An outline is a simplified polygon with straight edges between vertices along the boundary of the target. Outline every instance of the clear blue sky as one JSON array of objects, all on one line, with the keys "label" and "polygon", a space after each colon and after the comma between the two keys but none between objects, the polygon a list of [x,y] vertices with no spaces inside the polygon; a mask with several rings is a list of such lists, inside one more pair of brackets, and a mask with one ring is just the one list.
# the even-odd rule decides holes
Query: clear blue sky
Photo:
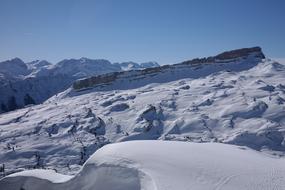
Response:
[{"label": "clear blue sky", "polygon": [[285,58],[285,0],[0,0],[0,60],[18,57],[26,61],[37,59],[45,59],[54,63],[65,58],[78,58],[83,57],[108,59],[113,62],[118,61],[131,61],[141,62],[151,60],[157,61],[161,64],[174,63],[193,58],[214,55],[224,50],[253,46],[261,46],[268,57]]}]

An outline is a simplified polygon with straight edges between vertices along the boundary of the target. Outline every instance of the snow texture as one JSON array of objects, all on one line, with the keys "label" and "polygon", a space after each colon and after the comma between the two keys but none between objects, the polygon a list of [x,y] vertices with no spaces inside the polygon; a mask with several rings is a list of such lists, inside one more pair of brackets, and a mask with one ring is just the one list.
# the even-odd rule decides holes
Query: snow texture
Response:
[{"label": "snow texture", "polygon": [[[27,64],[18,59],[12,61],[17,69],[0,74],[3,84],[8,81],[26,81],[25,76],[37,74],[43,77],[45,72],[51,68],[60,67],[46,76],[52,80],[44,83],[49,87],[55,85],[60,81],[62,85],[65,80],[64,75],[68,73],[75,78],[88,77],[77,81],[70,87],[72,80],[67,83],[68,89],[53,96],[41,104],[27,107],[6,113],[0,115],[0,168],[4,163],[6,177],[0,181],[0,190],[17,189],[21,190],[46,189],[98,189],[102,190],[139,189],[151,190],[184,189],[246,189],[284,189],[285,175],[284,161],[285,149],[285,64],[264,58],[259,49],[253,48],[250,53],[245,49],[223,53],[215,57],[194,60],[174,65],[159,67],[143,70],[116,72],[88,78],[90,69],[83,69],[96,67],[90,59],[82,58],[79,65],[73,64],[73,60],[66,60],[55,66],[41,60]],[[27,74],[26,70],[32,68],[40,68],[44,71]],[[130,62],[124,65],[124,69],[139,67]],[[26,101],[31,103],[37,98],[24,96]],[[109,65],[105,60],[97,60],[99,65]],[[19,83],[19,90],[26,92],[24,88],[24,83]],[[9,62],[0,67],[7,70]],[[109,67],[118,67],[118,64],[110,64]],[[32,85],[36,92],[46,92],[37,89]],[[14,106],[12,98],[9,106]],[[70,65],[75,67],[68,71]],[[40,83],[41,79],[34,77]],[[39,88],[46,88],[40,84]]]},{"label": "snow texture", "polygon": [[157,72],[140,75],[142,71],[134,71],[124,72],[121,77],[111,82],[107,85],[99,85],[79,90],[71,88],[49,99],[42,104],[25,108],[0,115],[0,165],[5,163],[5,169],[7,174],[27,169],[40,168],[50,168],[66,174],[75,174],[89,157],[97,150],[106,144],[124,141],[137,140],[162,140],[196,142],[216,142],[246,146],[256,150],[279,156],[285,155],[285,86],[284,82],[285,74],[285,65],[269,60],[262,60],[254,53],[247,56],[231,60],[226,63],[212,63],[195,65],[186,63],[176,65],[171,68],[161,69]]},{"label": "snow texture", "polygon": [[0,181],[0,185],[1,189],[10,190],[35,190],[39,189],[46,190],[54,190],[58,189],[67,190],[76,190],[80,189],[89,190],[97,189],[104,190],[124,190],[128,189],[137,190],[183,190],[187,189],[204,190],[212,189],[217,190],[247,190],[256,189],[260,190],[277,189],[283,189],[285,185],[285,159],[270,157],[244,147],[215,143],[198,143],[155,141],[132,141],[130,142],[117,143],[105,146],[92,155],[78,174],[73,177],[57,174],[52,171],[38,170],[34,170],[22,172],[8,176]]}]

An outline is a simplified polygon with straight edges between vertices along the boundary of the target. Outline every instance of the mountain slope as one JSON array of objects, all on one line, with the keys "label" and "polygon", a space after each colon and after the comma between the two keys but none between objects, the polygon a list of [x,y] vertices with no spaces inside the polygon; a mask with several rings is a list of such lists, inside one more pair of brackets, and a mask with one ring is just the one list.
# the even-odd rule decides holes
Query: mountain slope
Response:
[{"label": "mountain slope", "polygon": [[108,84],[105,78],[114,74],[103,75],[101,81],[94,80],[75,89],[71,88],[49,99],[42,104],[0,115],[1,154],[0,163],[5,163],[7,172],[29,168],[37,168],[41,167],[54,168],[61,172],[72,174],[76,172],[89,156],[95,151],[106,144],[123,141],[153,139],[198,142],[217,142],[241,145],[272,154],[285,155],[285,113],[284,109],[285,97],[285,66],[274,61],[261,60],[260,51],[256,57],[256,53],[236,58],[226,63],[219,60],[214,63],[202,64],[185,63],[176,65],[142,71],[132,71],[119,73],[117,78],[111,78]]},{"label": "mountain slope", "polygon": [[0,62],[0,113],[21,108],[27,105],[40,103],[52,96],[68,88],[74,81],[78,79],[102,74],[117,71],[132,69],[142,69],[156,66],[159,64],[147,64],[143,65],[135,63],[139,66],[135,68],[125,68],[123,63],[112,64],[107,60],[95,60],[86,58],[76,59],[68,59],[61,61],[56,64],[52,64],[46,61],[42,60],[33,61],[25,64],[22,60],[16,58],[11,60],[3,62]]},{"label": "mountain slope", "polygon": [[17,173],[0,180],[0,186],[7,190],[21,189],[30,190],[34,190],[38,189],[47,190],[65,189],[72,190],[82,189],[89,190],[95,189],[106,190],[124,190],[128,189],[137,190],[171,190],[175,189],[180,190],[188,189],[203,190],[213,189],[222,190],[244,190],[257,189],[261,190],[274,189],[282,189],[285,185],[285,159],[273,158],[243,147],[213,143],[206,143],[200,144],[196,143],[151,141],[132,141],[134,142],[117,143],[103,147],[95,153],[86,163],[81,171],[75,177],[66,176],[58,174],[51,170],[34,170]]},{"label": "mountain slope", "polygon": [[245,48],[222,53],[217,56],[199,59],[195,59],[177,64],[173,65],[166,65],[159,67],[152,68],[141,70],[121,72],[110,73],[105,75],[96,76],[76,81],[73,85],[73,88],[78,91],[87,88],[93,88],[97,86],[96,90],[107,90],[136,88],[151,83],[156,83],[168,82],[180,79],[187,78],[199,78],[204,77],[210,74],[221,71],[240,71],[244,70],[249,69],[257,65],[258,62],[265,57],[260,47],[254,47],[252,48]]},{"label": "mountain slope", "polygon": [[27,75],[29,72],[28,66],[20,59],[18,58],[14,58],[14,59],[6,61],[0,63],[0,69],[1,73],[6,74],[8,76],[17,78],[23,76]]}]

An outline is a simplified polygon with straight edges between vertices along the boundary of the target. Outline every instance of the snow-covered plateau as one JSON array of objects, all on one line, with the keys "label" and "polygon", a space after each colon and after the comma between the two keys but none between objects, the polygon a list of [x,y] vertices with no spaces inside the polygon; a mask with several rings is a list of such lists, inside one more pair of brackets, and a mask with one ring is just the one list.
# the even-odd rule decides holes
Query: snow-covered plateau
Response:
[{"label": "snow-covered plateau", "polygon": [[[256,47],[225,52],[216,56],[188,61],[182,63],[140,70],[122,71],[100,75],[78,80],[68,89],[52,97],[41,104],[1,114],[0,119],[0,166],[4,164],[6,174],[12,174],[0,180],[0,189],[61,189],[164,189],[284,189],[285,185],[284,173],[285,135],[285,64],[265,58],[260,48]],[[157,140],[155,141],[136,141],[138,140]]]}]

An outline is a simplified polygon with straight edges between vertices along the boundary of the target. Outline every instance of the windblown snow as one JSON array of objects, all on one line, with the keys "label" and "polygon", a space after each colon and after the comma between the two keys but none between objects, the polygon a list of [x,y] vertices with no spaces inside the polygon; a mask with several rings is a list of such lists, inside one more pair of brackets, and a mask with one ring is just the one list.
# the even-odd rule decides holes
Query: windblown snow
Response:
[{"label": "windblown snow", "polygon": [[68,176],[61,175],[48,170],[36,170],[26,171],[10,175],[0,181],[0,186],[7,190],[23,189],[28,190],[56,190],[61,189],[76,190],[80,189],[89,190],[97,189],[102,190],[138,190],[142,189],[147,190],[184,190],[188,189],[203,190],[209,189],[220,190],[245,190],[256,189],[260,190],[277,189],[283,189],[285,185],[285,160],[283,159],[270,157],[244,147],[235,146],[216,143],[200,143],[178,142],[156,141],[132,141],[107,145],[97,151],[86,163],[78,174],[72,178]]},{"label": "windblown snow", "polygon": [[[8,190],[11,184],[17,184],[18,190],[22,187],[27,190],[45,186],[49,189],[78,189],[79,185],[84,189],[174,189],[280,189],[285,186],[284,182],[285,124],[285,65],[269,59],[262,59],[259,52],[253,52],[245,56],[228,59],[203,59],[204,64],[188,63],[187,62],[171,66],[164,66],[146,70],[118,72],[80,80],[67,90],[49,99],[42,104],[6,113],[0,115],[0,165],[5,164],[6,174],[22,171],[3,179],[0,184]],[[76,176],[72,177],[45,170],[39,168],[54,169],[60,173]],[[82,165],[94,153],[82,169]],[[159,140],[157,141],[137,141],[138,140]],[[23,171],[28,169],[38,169],[29,171]],[[225,54],[217,56],[223,58]],[[132,142],[116,143],[136,140]]]}]

